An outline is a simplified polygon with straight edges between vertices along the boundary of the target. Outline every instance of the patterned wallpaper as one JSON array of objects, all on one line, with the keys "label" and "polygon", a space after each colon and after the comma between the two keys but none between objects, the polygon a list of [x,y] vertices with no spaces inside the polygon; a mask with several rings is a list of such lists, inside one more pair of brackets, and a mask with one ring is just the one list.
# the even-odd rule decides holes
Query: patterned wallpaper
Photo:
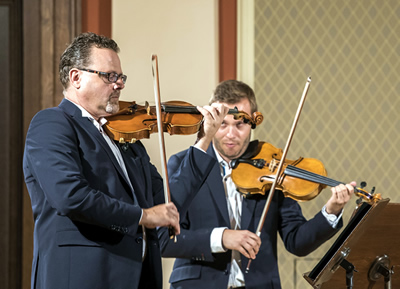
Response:
[{"label": "patterned wallpaper", "polygon": [[[278,147],[284,148],[308,75],[313,79],[287,158],[296,159],[300,156],[317,158],[323,162],[331,178],[345,182],[353,180],[367,182],[367,191],[376,186],[376,191],[396,203],[400,202],[397,184],[400,173],[400,0],[254,0],[255,10],[255,67],[254,86],[260,110],[265,117],[264,122],[254,133],[255,138],[269,142]],[[279,257],[282,285],[284,289],[312,288],[301,275],[311,270],[334,242],[335,237],[305,258],[298,258],[290,254],[279,244]],[[310,218],[321,209],[330,196],[330,189],[325,189],[314,201],[301,203],[305,217]],[[346,207],[344,219],[346,225],[355,205],[355,196]]]}]

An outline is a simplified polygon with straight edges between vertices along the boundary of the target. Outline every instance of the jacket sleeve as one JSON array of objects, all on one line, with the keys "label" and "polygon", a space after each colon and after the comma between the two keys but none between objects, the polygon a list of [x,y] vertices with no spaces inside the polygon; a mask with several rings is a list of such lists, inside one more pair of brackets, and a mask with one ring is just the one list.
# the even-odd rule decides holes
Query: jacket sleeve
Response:
[{"label": "jacket sleeve", "polygon": [[181,228],[181,234],[177,236],[176,242],[172,239],[169,238],[167,229],[165,228],[158,229],[158,234],[160,242],[161,249],[161,253],[163,257],[179,258],[191,259],[195,261],[207,261],[211,262],[215,260],[214,259],[210,246],[210,236],[213,228],[200,229],[195,231],[191,230],[189,231]]},{"label": "jacket sleeve", "polygon": [[332,227],[320,211],[311,219],[307,221],[302,214],[299,204],[295,201],[289,198],[282,197],[280,211],[281,224],[279,232],[287,250],[292,253],[298,256],[305,256],[312,252],[338,232],[343,225],[342,219],[341,218],[336,229]]},{"label": "jacket sleeve", "polygon": [[178,210],[182,219],[186,214],[187,210],[193,199],[205,181],[215,163],[215,159],[204,152],[191,146],[189,149],[171,157],[168,162],[168,167],[169,181],[171,193],[171,198]]},{"label": "jacket sleeve", "polygon": [[207,260],[212,261],[213,257],[211,253],[210,242],[210,236],[213,228],[207,228],[196,230],[187,230],[190,225],[190,221],[187,216],[187,211],[193,199],[200,189],[215,163],[215,159],[203,152],[193,147],[187,150],[172,156],[169,160],[168,165],[168,169],[172,201],[174,202],[180,214],[181,234],[177,236],[177,243],[170,239],[166,228],[160,228],[158,231],[160,242],[161,250],[163,257],[168,257],[187,258],[197,260]]}]

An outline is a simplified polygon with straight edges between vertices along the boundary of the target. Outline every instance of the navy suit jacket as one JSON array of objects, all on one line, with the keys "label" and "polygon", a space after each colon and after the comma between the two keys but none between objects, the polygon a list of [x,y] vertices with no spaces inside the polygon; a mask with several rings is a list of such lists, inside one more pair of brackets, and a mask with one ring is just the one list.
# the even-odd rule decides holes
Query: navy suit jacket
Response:
[{"label": "navy suit jacket", "polygon": [[[214,165],[204,184],[196,194],[192,193],[189,199],[177,192],[172,194],[172,200],[178,205],[184,205],[190,198],[191,202],[189,209],[180,211],[185,214],[181,220],[181,232],[176,243],[170,241],[164,229],[159,230],[162,254],[163,257],[176,257],[172,273],[170,277],[171,288],[179,289],[186,288],[227,288],[231,262],[231,250],[224,253],[212,253],[210,246],[210,236],[213,229],[217,227],[230,227],[227,204],[219,165],[211,145],[203,159],[208,162],[212,160]],[[277,261],[277,233],[279,233],[287,250],[295,255],[305,256],[335,234],[342,225],[341,219],[337,229],[332,228],[320,211],[315,217],[308,221],[303,217],[300,207],[297,202],[289,198],[285,198],[280,191],[276,191],[267,214],[266,220],[261,233],[262,244],[256,259],[252,261],[249,273],[244,273],[246,288],[274,289],[281,288]],[[241,229],[255,232],[265,205],[266,197],[243,198],[242,210]],[[168,164],[170,180],[182,173],[181,163],[188,151],[184,151],[171,157]],[[247,265],[248,259],[242,256],[241,261],[243,268]],[[180,184],[184,185],[185,180]]]},{"label": "navy suit jacket", "polygon": [[[87,117],[82,117],[81,110],[65,98],[58,107],[41,111],[33,118],[27,134],[23,164],[25,180],[31,199],[34,221],[34,249],[32,273],[32,288],[82,289],[139,288],[162,288],[162,278],[161,259],[158,238],[155,230],[146,229],[147,250],[146,257],[142,263],[142,253],[143,237],[142,227],[138,225],[141,217],[141,208],[147,208],[164,202],[164,197],[162,180],[156,169],[150,162],[149,156],[141,143],[119,145],[133,189],[132,190],[115,157],[101,134]],[[211,168],[201,167],[188,169],[183,177],[191,179],[190,188],[196,191]],[[195,162],[196,157],[202,157],[203,153],[190,148],[188,164]],[[172,186],[171,190],[181,190],[181,186]]]}]

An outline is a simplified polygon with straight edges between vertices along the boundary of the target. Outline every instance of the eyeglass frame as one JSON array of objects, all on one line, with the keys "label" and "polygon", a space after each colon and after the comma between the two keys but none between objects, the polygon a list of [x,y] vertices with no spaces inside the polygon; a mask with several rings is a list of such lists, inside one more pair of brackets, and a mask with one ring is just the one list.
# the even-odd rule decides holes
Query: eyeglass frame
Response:
[{"label": "eyeglass frame", "polygon": [[[127,75],[122,74],[118,74],[115,72],[110,72],[110,73],[98,71],[97,70],[81,68],[78,68],[79,70],[86,71],[86,72],[98,74],[100,76],[106,76],[107,80],[111,83],[116,83],[120,77],[122,81],[125,85],[127,79]],[[115,81],[110,80],[110,77],[112,74],[117,76],[117,79],[116,77]]]}]

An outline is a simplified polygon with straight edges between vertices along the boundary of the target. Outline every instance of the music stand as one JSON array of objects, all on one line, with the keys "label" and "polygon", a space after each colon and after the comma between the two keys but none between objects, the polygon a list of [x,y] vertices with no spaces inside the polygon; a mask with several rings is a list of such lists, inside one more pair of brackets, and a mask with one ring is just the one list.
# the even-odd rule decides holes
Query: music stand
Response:
[{"label": "music stand", "polygon": [[[321,288],[326,289],[330,288],[334,289],[341,288],[352,288],[353,284],[353,272],[358,271],[358,273],[354,273],[356,284],[359,286],[358,279],[362,275],[364,279],[368,280],[368,273],[373,262],[379,254],[379,253],[372,244],[377,237],[384,237],[387,239],[382,243],[389,244],[388,235],[380,224],[373,224],[390,201],[389,199],[384,199],[371,204],[365,202],[361,204],[352,217],[347,225],[329,250],[312,271],[304,274],[303,276],[313,287],[317,289]],[[333,275],[340,267],[344,268],[343,274],[336,274],[336,280],[343,285],[333,284],[333,282],[327,282],[332,279]],[[365,234],[370,228],[374,228],[376,232]],[[387,222],[391,224],[395,223],[400,225],[400,220]],[[368,288],[373,287],[356,287],[355,289]],[[400,239],[398,239],[399,245],[397,248],[400,248]],[[363,248],[362,251],[357,248]],[[387,230],[387,226],[383,227]]]}]

